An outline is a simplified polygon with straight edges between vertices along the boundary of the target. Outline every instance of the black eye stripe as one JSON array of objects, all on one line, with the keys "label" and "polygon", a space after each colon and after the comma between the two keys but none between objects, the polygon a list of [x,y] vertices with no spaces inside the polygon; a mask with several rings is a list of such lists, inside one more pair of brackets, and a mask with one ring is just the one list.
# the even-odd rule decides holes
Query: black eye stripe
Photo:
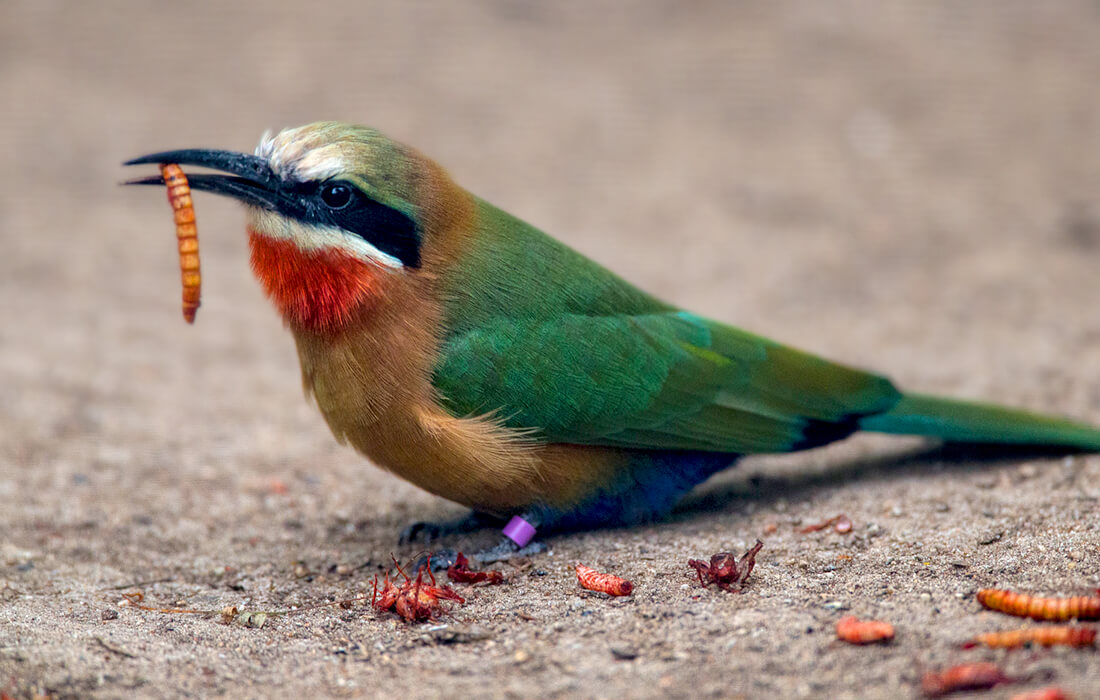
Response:
[{"label": "black eye stripe", "polygon": [[[305,223],[317,224],[342,229],[350,235],[357,235],[380,251],[396,258],[407,267],[418,268],[420,264],[420,232],[415,221],[404,213],[373,200],[351,183],[344,181],[330,181],[323,183],[303,183],[295,187],[295,198],[300,204],[292,214]],[[335,208],[326,199],[326,191],[331,198],[333,187],[346,188],[347,202],[343,202],[343,194],[335,202],[341,206]]]}]

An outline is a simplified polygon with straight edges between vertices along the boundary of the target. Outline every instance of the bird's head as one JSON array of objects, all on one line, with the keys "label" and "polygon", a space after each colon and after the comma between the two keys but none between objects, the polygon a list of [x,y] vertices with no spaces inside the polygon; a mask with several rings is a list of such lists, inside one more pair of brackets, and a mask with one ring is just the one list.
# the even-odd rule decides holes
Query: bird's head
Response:
[{"label": "bird's head", "polygon": [[[450,208],[447,203],[457,189],[440,167],[410,148],[389,139],[373,129],[335,122],[320,122],[264,136],[253,155],[219,150],[189,149],[156,153],[131,160],[125,164],[169,163],[213,169],[222,172],[188,174],[191,188],[230,196],[246,204],[252,268],[290,326],[316,332],[336,332],[352,320],[358,311],[387,293],[387,284],[423,273],[425,248],[434,232],[446,227]],[[134,180],[127,184],[163,184],[159,176]]]}]

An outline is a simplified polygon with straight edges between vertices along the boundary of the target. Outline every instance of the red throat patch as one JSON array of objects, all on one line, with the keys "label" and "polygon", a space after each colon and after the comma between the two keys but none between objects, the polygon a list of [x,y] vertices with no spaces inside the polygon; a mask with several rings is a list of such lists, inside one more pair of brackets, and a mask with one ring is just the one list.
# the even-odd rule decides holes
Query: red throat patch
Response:
[{"label": "red throat patch", "polygon": [[250,265],[266,292],[289,325],[321,333],[338,331],[351,320],[353,311],[377,291],[378,275],[370,265],[339,249],[303,251],[293,241],[277,239],[249,230]]}]

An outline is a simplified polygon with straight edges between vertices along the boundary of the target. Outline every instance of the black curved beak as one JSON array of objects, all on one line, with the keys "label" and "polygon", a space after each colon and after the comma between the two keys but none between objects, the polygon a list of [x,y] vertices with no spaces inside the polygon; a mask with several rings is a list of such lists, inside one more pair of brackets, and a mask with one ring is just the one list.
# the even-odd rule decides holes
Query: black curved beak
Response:
[{"label": "black curved beak", "polygon": [[[281,192],[280,181],[270,168],[267,161],[257,156],[228,151],[205,149],[182,149],[149,154],[123,162],[125,166],[144,164],[173,164],[205,167],[230,174],[209,174],[199,173],[187,175],[191,188],[229,196],[248,204],[275,211],[286,197]],[[124,181],[123,185],[164,185],[164,179],[159,175]]]}]

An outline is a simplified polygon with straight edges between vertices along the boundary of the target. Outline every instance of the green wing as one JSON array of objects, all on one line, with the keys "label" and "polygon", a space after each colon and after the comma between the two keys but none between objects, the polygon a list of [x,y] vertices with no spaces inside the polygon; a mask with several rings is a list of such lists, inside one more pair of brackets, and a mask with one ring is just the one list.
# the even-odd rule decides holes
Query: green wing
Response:
[{"label": "green wing", "polygon": [[783,451],[827,442],[852,432],[859,417],[887,410],[899,400],[899,394],[886,379],[822,360],[736,329],[681,312],[664,312],[599,316],[565,313],[554,318],[498,319],[453,335],[445,343],[433,380],[446,406],[457,415],[498,414],[509,427],[534,429],[550,442],[745,453]]},{"label": "green wing", "polygon": [[445,336],[433,377],[445,406],[456,415],[496,414],[510,426],[535,430],[550,442],[745,453],[783,451],[827,443],[860,428],[882,432],[936,435],[951,440],[1058,445],[1100,450],[1100,430],[1078,423],[999,407],[917,395],[901,396],[888,380],[809,355],[737,329],[684,313],[636,288],[593,261],[476,197],[476,224],[466,248],[441,277]]}]

